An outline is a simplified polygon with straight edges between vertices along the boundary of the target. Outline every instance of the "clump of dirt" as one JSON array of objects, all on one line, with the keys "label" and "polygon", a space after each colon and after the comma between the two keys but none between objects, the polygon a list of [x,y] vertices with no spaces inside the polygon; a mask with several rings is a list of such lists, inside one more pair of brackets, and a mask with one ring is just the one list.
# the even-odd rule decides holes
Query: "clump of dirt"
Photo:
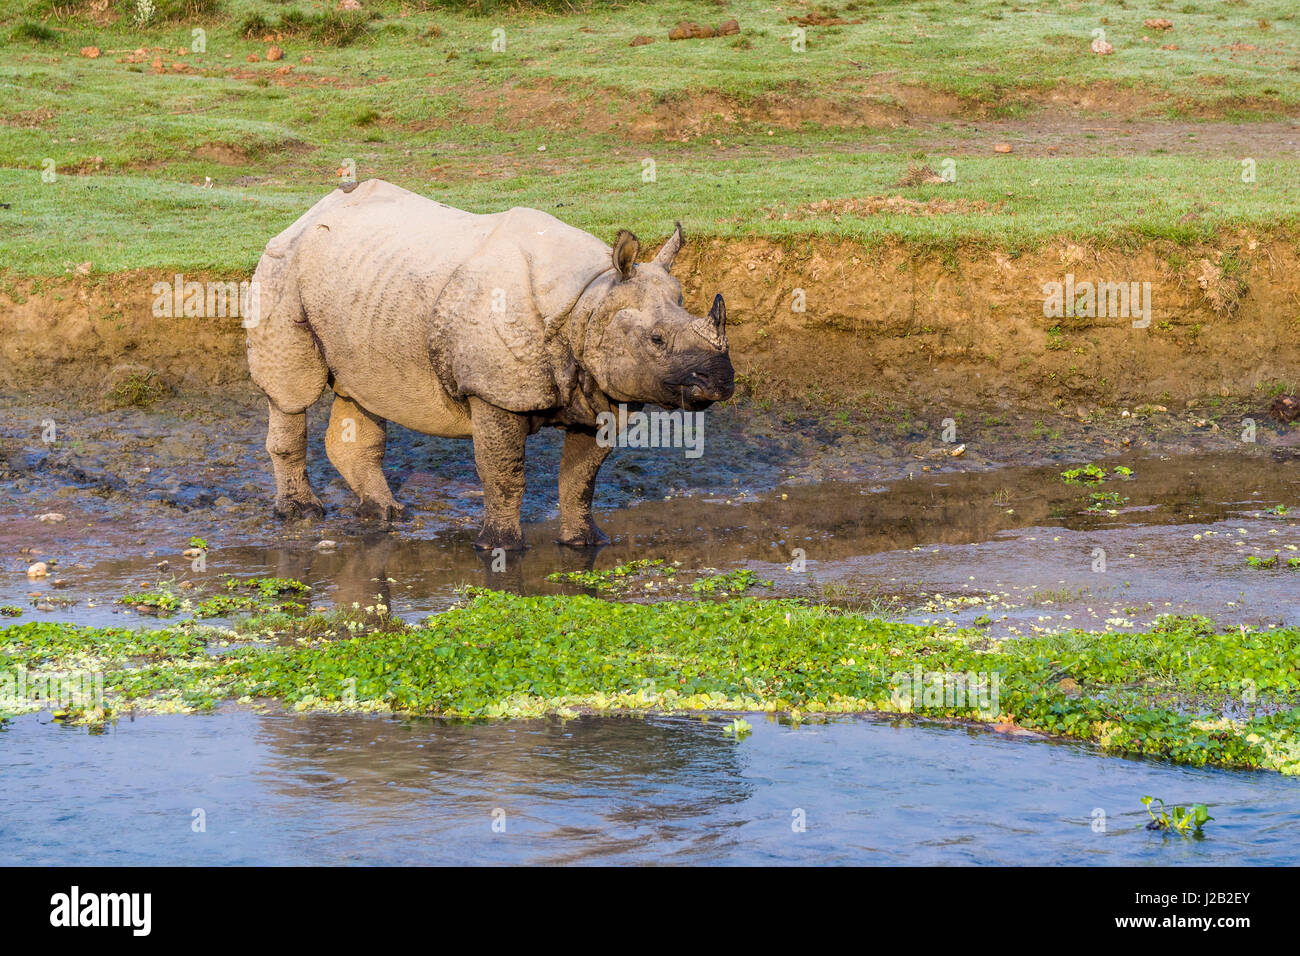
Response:
[{"label": "clump of dirt", "polygon": [[928,165],[920,163],[911,163],[902,177],[895,184],[900,187],[913,187],[921,185],[942,185],[948,182]]},{"label": "clump of dirt", "polygon": [[1218,264],[1202,258],[1198,263],[1199,271],[1197,282],[1206,301],[1217,314],[1227,316],[1235,312],[1248,289],[1247,285],[1239,274],[1240,262],[1234,255],[1226,255]]},{"label": "clump of dirt", "polygon": [[55,117],[55,112],[47,108],[37,108],[0,115],[0,125],[22,129],[37,129],[42,127]]},{"label": "clump of dirt", "polygon": [[813,26],[853,25],[864,23],[863,18],[847,19],[840,16],[836,10],[822,10],[803,15],[795,15],[787,18],[787,22],[806,27]]},{"label": "clump of dirt", "polygon": [[733,18],[721,24],[716,28],[690,21],[680,21],[675,27],[671,29],[668,36],[670,40],[700,39],[736,35],[740,33],[739,22]]},{"label": "clump of dirt", "polygon": [[164,398],[169,397],[175,393],[175,388],[155,371],[143,365],[123,364],[111,370],[104,383],[104,408],[147,407]]},{"label": "clump of dirt", "polygon": [[1276,398],[1270,408],[1270,413],[1275,420],[1284,423],[1289,423],[1300,421],[1300,396],[1290,395],[1284,395]]}]

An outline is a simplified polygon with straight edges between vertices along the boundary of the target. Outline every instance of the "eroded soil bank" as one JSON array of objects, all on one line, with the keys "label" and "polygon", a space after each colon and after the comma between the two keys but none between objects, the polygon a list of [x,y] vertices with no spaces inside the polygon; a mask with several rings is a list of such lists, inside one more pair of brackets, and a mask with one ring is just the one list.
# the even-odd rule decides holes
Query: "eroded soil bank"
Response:
[{"label": "eroded soil bank", "polygon": [[[1024,254],[976,247],[923,251],[894,244],[868,246],[841,240],[693,240],[677,262],[690,308],[703,312],[717,290],[726,295],[741,400],[782,400],[871,408],[942,408],[990,412],[1011,406],[1084,418],[1127,405],[1163,406],[1176,414],[1221,399],[1239,400],[1244,414],[1263,415],[1272,392],[1294,389],[1300,377],[1300,244],[1292,236],[1240,231],[1199,246],[1154,241],[1131,248],[1057,242]],[[80,399],[98,400],[127,378],[145,375],[166,390],[188,391],[247,383],[243,331],[237,318],[155,318],[153,284],[175,280],[171,272],[149,270],[115,275],[12,281],[0,294],[0,386],[9,390],[55,386]],[[1100,294],[1090,316],[1084,283],[1138,284],[1126,315],[1118,298]],[[879,197],[886,210],[905,215],[945,215],[925,203]],[[1075,292],[1063,315],[1046,315],[1044,304],[1053,281]],[[795,209],[784,215],[852,215],[853,211]],[[248,277],[187,275],[185,279],[226,281]]]}]

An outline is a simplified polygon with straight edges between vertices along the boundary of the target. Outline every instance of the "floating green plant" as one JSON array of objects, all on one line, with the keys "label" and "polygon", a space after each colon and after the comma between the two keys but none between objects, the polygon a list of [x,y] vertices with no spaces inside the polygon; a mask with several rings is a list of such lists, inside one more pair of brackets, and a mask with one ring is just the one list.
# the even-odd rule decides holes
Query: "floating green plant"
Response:
[{"label": "floating green plant", "polygon": [[[1195,804],[1189,807],[1178,805],[1168,809],[1162,799],[1144,795],[1141,800],[1151,819],[1146,825],[1146,829],[1178,834],[1185,837],[1201,834],[1204,824],[1215,819],[1209,815],[1206,804]],[[1159,802],[1159,812],[1152,811],[1152,801]]]},{"label": "floating green plant", "polygon": [[[891,622],[796,601],[751,598],[621,603],[585,596],[524,597],[476,589],[463,604],[411,627],[376,608],[374,615],[270,614],[248,618],[237,631],[192,624],[164,629],[131,631],[34,622],[0,628],[0,678],[19,665],[33,672],[88,667],[104,672],[105,713],[204,710],[224,701],[322,711],[378,711],[475,718],[595,712],[675,712],[843,714],[888,713],[1009,725],[1040,734],[1092,742],[1107,752],[1149,755],[1182,764],[1269,769],[1300,775],[1300,628],[1216,630],[1208,620],[1168,617],[1147,633],[1069,632],[1001,640],[981,630]],[[935,696],[912,681],[920,675],[997,675],[997,696],[984,702]]]}]

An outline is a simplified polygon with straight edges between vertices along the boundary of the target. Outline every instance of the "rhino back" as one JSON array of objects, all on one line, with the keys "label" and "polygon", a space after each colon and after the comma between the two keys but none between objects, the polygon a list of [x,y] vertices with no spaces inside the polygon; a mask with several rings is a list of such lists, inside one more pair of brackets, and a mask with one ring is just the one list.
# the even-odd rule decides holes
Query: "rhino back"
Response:
[{"label": "rhino back", "polygon": [[[413,428],[436,433],[447,414],[462,416],[470,393],[515,411],[541,410],[555,403],[557,392],[546,349],[551,323],[564,317],[588,283],[609,265],[609,248],[597,238],[537,210],[517,209],[485,216],[464,212],[380,181],[372,181],[318,204],[291,237],[297,284],[307,318],[334,377],[335,388],[377,414]],[[491,300],[498,294],[508,309],[498,314]]]},{"label": "rhino back", "polygon": [[477,216],[429,200],[386,183],[370,181],[320,211],[296,240],[295,272],[306,316],[333,376],[335,390],[352,398],[377,415],[427,433],[468,435],[468,414],[464,402],[454,400],[442,387],[431,364],[427,342],[432,305],[456,267],[492,229],[491,216]]}]

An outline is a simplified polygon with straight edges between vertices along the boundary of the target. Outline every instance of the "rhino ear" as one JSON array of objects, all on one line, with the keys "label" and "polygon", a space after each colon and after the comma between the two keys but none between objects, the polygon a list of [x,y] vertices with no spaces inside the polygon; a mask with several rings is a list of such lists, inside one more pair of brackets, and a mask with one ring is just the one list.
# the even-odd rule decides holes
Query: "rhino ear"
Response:
[{"label": "rhino ear", "polygon": [[639,241],[633,233],[627,230],[620,230],[617,234],[612,253],[614,268],[624,280],[631,278],[640,247]]},{"label": "rhino ear", "polygon": [[726,309],[724,300],[722,295],[719,292],[716,296],[709,313],[709,318],[712,322],[717,335],[721,340],[725,342],[726,321]]},{"label": "rhino ear", "polygon": [[681,224],[677,222],[674,232],[654,258],[654,262],[666,270],[670,271],[677,254],[683,245],[684,239]]}]

